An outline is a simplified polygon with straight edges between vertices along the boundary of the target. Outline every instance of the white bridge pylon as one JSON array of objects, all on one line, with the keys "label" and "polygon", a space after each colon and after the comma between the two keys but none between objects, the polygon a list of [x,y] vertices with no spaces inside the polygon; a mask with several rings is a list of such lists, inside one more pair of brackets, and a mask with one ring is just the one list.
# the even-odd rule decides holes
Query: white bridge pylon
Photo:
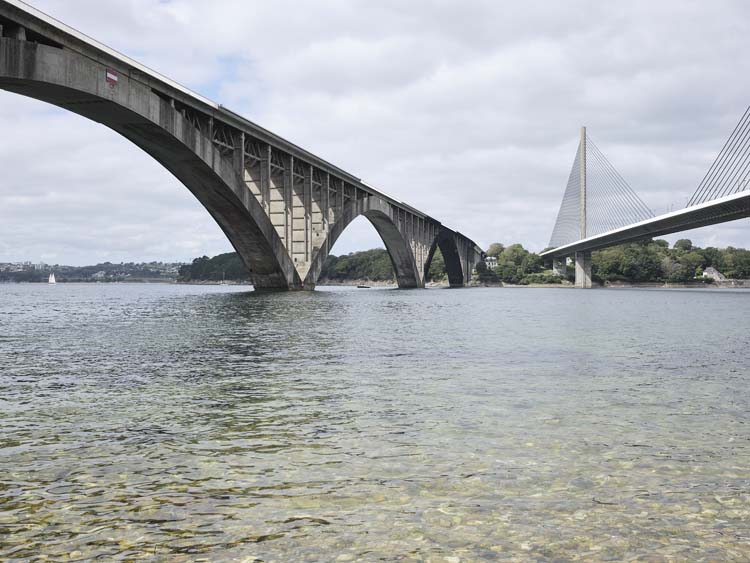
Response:
[{"label": "white bridge pylon", "polygon": [[[586,127],[581,127],[581,137],[565,191],[548,247],[557,248],[603,233],[652,218],[654,214],[639,197],[593,142],[587,134]],[[591,261],[590,252],[575,252],[576,272],[576,287],[591,287]],[[552,266],[557,273],[565,273],[565,258],[556,258]]]},{"label": "white bridge pylon", "polygon": [[587,134],[586,127],[581,128],[581,137],[562,202],[548,246],[555,248],[580,240],[653,217],[653,213],[606,158]]}]

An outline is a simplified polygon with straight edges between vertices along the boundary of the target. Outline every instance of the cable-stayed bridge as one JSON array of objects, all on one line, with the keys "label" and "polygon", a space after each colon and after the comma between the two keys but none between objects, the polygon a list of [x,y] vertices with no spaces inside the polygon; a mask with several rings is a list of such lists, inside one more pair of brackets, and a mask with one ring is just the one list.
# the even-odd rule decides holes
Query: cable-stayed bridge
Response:
[{"label": "cable-stayed bridge", "polygon": [[615,245],[730,221],[750,216],[750,108],[748,108],[684,209],[656,216],[608,161],[582,128],[580,142],[548,247],[540,256],[552,259],[555,273],[565,274],[567,257],[575,258],[575,287],[591,288],[591,251]]},{"label": "cable-stayed bridge", "polygon": [[464,286],[470,279],[475,264],[483,258],[483,252],[473,241],[406,203],[390,197],[342,169],[188,89],[18,0],[0,0],[0,88],[56,105],[107,126],[152,156],[184,184],[218,223],[246,265],[255,288],[313,289],[330,250],[345,228],[358,216],[366,216],[381,237],[391,259],[399,287],[424,287],[434,253],[440,247],[451,286]]}]

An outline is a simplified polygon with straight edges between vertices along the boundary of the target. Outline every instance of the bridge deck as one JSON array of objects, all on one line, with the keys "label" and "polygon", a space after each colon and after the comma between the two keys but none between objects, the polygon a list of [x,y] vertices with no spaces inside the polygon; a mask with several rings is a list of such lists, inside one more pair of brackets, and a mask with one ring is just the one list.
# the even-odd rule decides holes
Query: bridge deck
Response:
[{"label": "bridge deck", "polygon": [[440,225],[439,221],[403,202],[367,184],[360,178],[311,153],[303,148],[266,129],[223,106],[199,94],[127,56],[84,34],[72,27],[19,0],[0,0],[0,21],[4,18],[20,23],[28,30],[42,38],[89,58],[108,65],[120,73],[148,84],[155,90],[168,96],[212,119],[244,133],[274,148],[333,176],[360,190],[379,197],[394,206],[422,219]]},{"label": "bridge deck", "polygon": [[624,227],[610,231],[542,252],[542,257],[557,258],[573,255],[575,252],[596,250],[615,245],[692,229],[748,217],[750,217],[750,191],[745,191],[684,209],[655,217]]}]

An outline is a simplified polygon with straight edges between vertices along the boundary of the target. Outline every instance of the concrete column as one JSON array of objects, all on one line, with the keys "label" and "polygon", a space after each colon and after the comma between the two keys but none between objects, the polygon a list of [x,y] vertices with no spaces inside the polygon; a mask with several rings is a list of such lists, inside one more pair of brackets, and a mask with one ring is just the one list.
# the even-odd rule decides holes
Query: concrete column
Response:
[{"label": "concrete column", "polygon": [[260,190],[262,203],[265,211],[270,214],[270,189],[271,167],[271,149],[270,145],[261,148],[260,173],[259,178],[260,184],[259,188]]},{"label": "concrete column", "polygon": [[310,263],[312,252],[312,186],[313,168],[311,164],[304,167],[303,194],[304,216],[304,230],[305,252],[305,263]]},{"label": "concrete column", "polygon": [[323,221],[322,227],[326,240],[328,240],[330,215],[330,173],[325,173],[323,177],[322,193]]},{"label": "concrete column", "polygon": [[553,258],[553,262],[552,269],[554,274],[561,276],[567,276],[567,260],[564,256],[560,258]]},{"label": "concrete column", "polygon": [[10,28],[10,32],[8,36],[14,39],[22,41],[27,41],[26,33],[26,29],[20,25],[14,28]]},{"label": "concrete column", "polygon": [[244,132],[240,132],[239,134],[233,136],[234,149],[233,152],[233,161],[234,167],[240,179],[244,182],[245,164],[245,151],[244,153],[245,137]]},{"label": "concrete column", "polygon": [[291,258],[293,249],[293,219],[292,215],[293,195],[292,196],[294,177],[294,157],[290,156],[285,159],[284,166],[283,195],[284,205],[284,234],[285,232],[284,243]]},{"label": "concrete column", "polygon": [[344,196],[345,184],[341,179],[336,182],[336,221],[340,220],[343,216],[344,202]]},{"label": "concrete column", "polygon": [[575,252],[575,288],[591,288],[592,284],[591,271],[592,273],[591,252],[583,251]]}]

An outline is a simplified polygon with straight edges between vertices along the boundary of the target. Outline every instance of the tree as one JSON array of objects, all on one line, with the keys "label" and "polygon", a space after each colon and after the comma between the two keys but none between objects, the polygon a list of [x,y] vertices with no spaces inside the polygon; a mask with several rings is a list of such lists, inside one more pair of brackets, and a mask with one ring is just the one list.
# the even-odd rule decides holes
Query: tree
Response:
[{"label": "tree", "polygon": [[513,284],[524,283],[523,281],[527,276],[543,271],[543,262],[540,256],[527,250],[521,244],[514,244],[504,248],[500,243],[496,243],[490,246],[490,251],[500,252],[497,255],[498,265],[494,272],[494,277],[500,281]]},{"label": "tree", "polygon": [[329,280],[338,281],[355,280],[390,281],[395,279],[394,273],[390,257],[385,249],[373,249],[342,256],[329,255],[324,264],[319,277],[322,281]]},{"label": "tree", "polygon": [[680,239],[674,243],[674,250],[686,252],[691,251],[693,248],[692,241],[689,239]]},{"label": "tree", "polygon": [[702,271],[705,264],[703,255],[699,252],[695,251],[690,251],[679,257],[679,264],[683,267],[685,274],[685,281],[692,279],[696,276],[699,269]]},{"label": "tree", "polygon": [[[236,281],[244,281],[249,279],[249,274],[244,264],[237,253],[224,253],[211,258],[204,256],[194,259],[191,265],[181,267],[179,270],[179,279],[182,281],[220,281],[224,279]],[[101,269],[109,271],[106,267]]]},{"label": "tree", "polygon": [[432,258],[428,272],[429,280],[434,281],[439,281],[445,279],[447,275],[444,258],[439,248],[436,248]]},{"label": "tree", "polygon": [[529,253],[521,244],[513,244],[505,249],[502,254],[502,259],[505,261],[511,262],[516,265],[521,265],[522,261]]},{"label": "tree", "polygon": [[503,244],[499,243],[492,243],[488,249],[486,254],[492,257],[499,258],[503,252],[505,248]]},{"label": "tree", "polygon": [[592,256],[592,275],[602,281],[627,281],[642,282],[659,280],[664,269],[663,259],[666,254],[667,250],[663,245],[649,241],[643,241],[616,246],[594,252]]}]

